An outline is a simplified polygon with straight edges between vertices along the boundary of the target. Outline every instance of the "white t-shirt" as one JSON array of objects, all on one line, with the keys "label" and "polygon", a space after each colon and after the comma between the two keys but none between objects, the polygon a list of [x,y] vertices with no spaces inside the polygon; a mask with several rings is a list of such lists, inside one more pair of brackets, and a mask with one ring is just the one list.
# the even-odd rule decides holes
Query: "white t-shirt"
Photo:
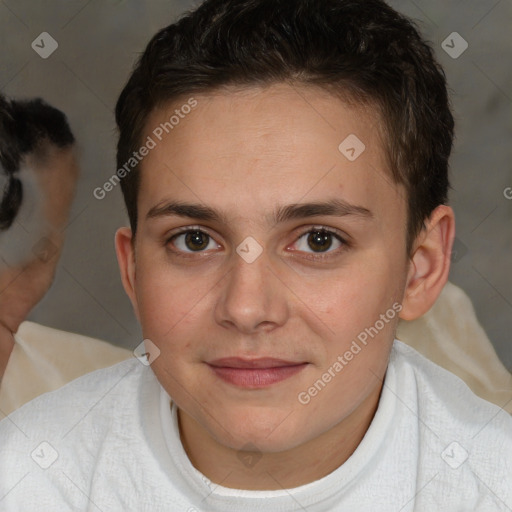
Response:
[{"label": "white t-shirt", "polygon": [[441,512],[492,512],[512,510],[512,415],[474,395],[462,380],[426,359],[407,345],[395,339],[376,415],[361,443],[346,462],[330,474],[314,482],[291,489],[272,491],[250,491],[230,489],[214,484],[192,466],[180,441],[176,407],[170,407],[170,399],[150,369],[134,358],[84,376],[55,391],[42,395],[16,411],[0,423],[0,511],[50,511],[150,512],[167,511],[180,512],[304,511]]}]

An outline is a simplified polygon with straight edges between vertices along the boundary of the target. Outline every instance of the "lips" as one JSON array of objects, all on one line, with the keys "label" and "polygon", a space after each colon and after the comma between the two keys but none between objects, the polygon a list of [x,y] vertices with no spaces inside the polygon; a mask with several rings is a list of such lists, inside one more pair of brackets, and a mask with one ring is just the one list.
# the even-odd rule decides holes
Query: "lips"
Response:
[{"label": "lips", "polygon": [[255,390],[267,387],[285,380],[299,373],[308,366],[309,363],[289,361],[281,359],[271,358],[247,359],[234,357],[236,358],[224,358],[215,360],[207,364],[216,376],[226,383],[237,387]]},{"label": "lips", "polygon": [[269,358],[247,359],[235,357],[231,357],[229,358],[221,358],[208,363],[211,366],[222,368],[228,368],[261,369],[286,367],[304,364],[304,362],[296,362],[273,358]]}]

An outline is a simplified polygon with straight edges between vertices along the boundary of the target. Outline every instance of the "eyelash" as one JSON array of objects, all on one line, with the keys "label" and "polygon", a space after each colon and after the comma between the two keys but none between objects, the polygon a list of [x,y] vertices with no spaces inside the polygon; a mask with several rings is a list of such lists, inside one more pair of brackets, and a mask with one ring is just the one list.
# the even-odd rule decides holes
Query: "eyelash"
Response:
[{"label": "eyelash", "polygon": [[[322,226],[314,226],[309,228],[298,236],[293,243],[297,243],[304,235],[314,232],[319,231],[323,233],[331,235],[339,241],[343,245],[335,250],[322,253],[304,253],[309,256],[304,256],[306,259],[318,261],[327,259],[337,255],[341,252],[351,247],[351,245],[335,230]],[[188,227],[181,228],[171,236],[165,240],[165,245],[167,246],[176,238],[180,235],[198,231],[213,240],[215,239],[210,234],[199,227],[190,226]],[[195,257],[205,253],[201,251],[187,253],[180,250],[171,249],[169,250],[180,257],[186,258]],[[302,251],[293,251],[297,253]]]}]

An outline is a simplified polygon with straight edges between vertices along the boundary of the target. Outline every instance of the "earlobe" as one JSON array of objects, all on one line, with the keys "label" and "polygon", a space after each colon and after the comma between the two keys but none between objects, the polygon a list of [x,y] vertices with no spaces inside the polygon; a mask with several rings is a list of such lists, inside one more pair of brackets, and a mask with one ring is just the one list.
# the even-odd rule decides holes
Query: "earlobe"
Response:
[{"label": "earlobe", "polygon": [[131,302],[136,316],[140,323],[140,320],[137,301],[135,290],[135,282],[136,278],[135,265],[135,258],[134,249],[132,245],[132,232],[130,228],[126,227],[122,227],[117,230],[115,234],[115,246],[123,287]]},{"label": "earlobe", "polygon": [[411,260],[402,303],[402,309],[399,316],[404,320],[413,320],[425,314],[433,305],[447,282],[450,268],[452,246],[455,234],[455,221],[453,209],[446,205],[440,205],[433,211],[425,228],[418,236],[416,241],[415,250]]}]

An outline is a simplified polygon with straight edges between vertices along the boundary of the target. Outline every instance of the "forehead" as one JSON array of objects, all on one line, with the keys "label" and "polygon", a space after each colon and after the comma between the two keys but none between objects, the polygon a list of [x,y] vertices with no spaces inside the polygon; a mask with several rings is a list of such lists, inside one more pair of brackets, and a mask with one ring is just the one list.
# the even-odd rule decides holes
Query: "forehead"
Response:
[{"label": "forehead", "polygon": [[[403,207],[403,191],[391,181],[380,129],[380,119],[375,110],[359,105],[350,105],[323,90],[282,84],[265,87],[192,95],[196,105],[192,110],[182,107],[190,103],[190,98],[185,97],[154,110],[148,118],[143,139],[152,138],[156,145],[141,163],[141,188],[139,192],[139,217],[144,217],[151,208],[164,200],[180,200],[208,205],[233,215],[264,218],[275,204],[319,201],[328,194],[374,210],[389,211],[391,205]],[[404,214],[403,208],[397,215]]]}]

